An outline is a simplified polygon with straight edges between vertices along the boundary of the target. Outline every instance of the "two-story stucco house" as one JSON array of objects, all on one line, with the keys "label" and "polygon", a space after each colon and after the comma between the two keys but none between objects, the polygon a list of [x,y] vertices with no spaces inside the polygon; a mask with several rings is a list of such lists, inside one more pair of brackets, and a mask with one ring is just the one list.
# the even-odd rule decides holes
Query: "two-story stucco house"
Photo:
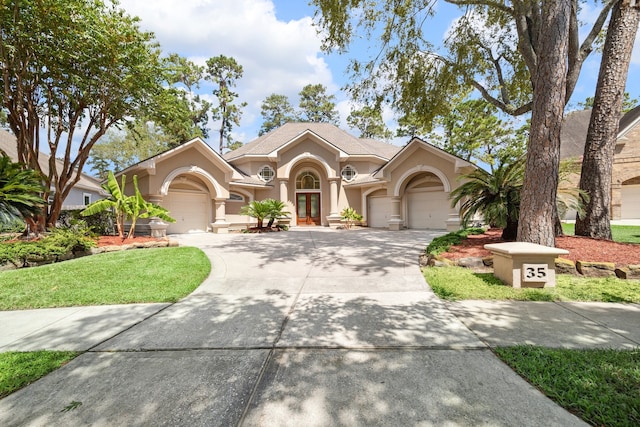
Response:
[{"label": "two-story stucco house", "polygon": [[146,199],[167,208],[177,222],[169,225],[168,233],[199,231],[227,232],[231,228],[249,223],[252,219],[239,214],[240,208],[252,201],[273,198],[285,201],[291,214],[291,226],[336,226],[340,224],[340,212],[346,207],[352,207],[364,216],[365,223],[371,227],[385,227],[395,231],[404,228],[458,229],[460,222],[458,210],[450,207],[449,194],[458,184],[457,177],[474,169],[474,165],[416,138],[402,148],[374,140],[357,138],[331,124],[317,123],[289,123],[233,151],[221,156],[198,138],[128,168],[117,175],[126,174],[128,182],[137,174],[140,191]]}]

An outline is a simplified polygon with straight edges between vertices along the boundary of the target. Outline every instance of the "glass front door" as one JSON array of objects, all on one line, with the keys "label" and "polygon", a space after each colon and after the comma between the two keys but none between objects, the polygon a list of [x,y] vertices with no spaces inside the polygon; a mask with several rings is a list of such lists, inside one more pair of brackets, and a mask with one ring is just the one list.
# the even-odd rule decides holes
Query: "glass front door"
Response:
[{"label": "glass front door", "polygon": [[320,193],[297,193],[297,225],[321,225],[320,214]]}]

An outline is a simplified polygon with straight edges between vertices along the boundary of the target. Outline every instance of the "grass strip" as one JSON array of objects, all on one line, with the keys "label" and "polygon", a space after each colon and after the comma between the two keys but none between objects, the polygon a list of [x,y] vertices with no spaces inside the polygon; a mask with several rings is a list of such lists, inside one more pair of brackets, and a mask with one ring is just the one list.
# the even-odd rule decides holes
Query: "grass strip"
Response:
[{"label": "grass strip", "polygon": [[12,352],[0,353],[0,399],[44,376],[50,372],[62,366],[80,354],[76,352],[62,351],[38,351],[34,352]]},{"label": "grass strip", "polygon": [[191,247],[177,247],[130,250],[99,254],[44,266],[0,272],[0,310],[8,310],[74,306],[161,302],[174,302],[187,295],[197,288],[208,275],[211,268],[208,258],[201,250]]},{"label": "grass strip", "polygon": [[553,349],[531,346],[515,346],[517,347],[498,348],[494,350],[499,357],[520,375],[557,403],[592,425],[613,426],[640,426],[640,349],[627,351],[615,350],[579,350]]},{"label": "grass strip", "polygon": [[[640,244],[640,226],[620,225],[611,225],[611,229],[613,241],[623,243],[629,243]],[[564,234],[569,235],[575,235],[575,223],[563,223],[562,226]]]},{"label": "grass strip", "polygon": [[582,301],[607,302],[640,303],[640,280],[624,280],[616,278],[585,278],[566,275],[556,275],[556,288],[513,288],[505,285],[491,273],[475,273],[469,269],[461,267],[431,267],[424,269],[424,276],[433,290],[440,298],[453,301],[470,299],[491,300],[548,301]]}]

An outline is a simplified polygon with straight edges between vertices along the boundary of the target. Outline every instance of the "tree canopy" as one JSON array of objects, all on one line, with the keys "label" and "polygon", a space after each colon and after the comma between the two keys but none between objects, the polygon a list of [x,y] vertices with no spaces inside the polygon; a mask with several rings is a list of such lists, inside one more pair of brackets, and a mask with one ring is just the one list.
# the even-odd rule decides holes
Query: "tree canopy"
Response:
[{"label": "tree canopy", "polygon": [[0,101],[7,114],[7,121],[17,140],[18,160],[30,168],[42,172],[38,160],[40,150],[50,151],[49,171],[45,176],[45,201],[49,196],[49,188],[54,193],[47,220],[50,224],[56,221],[65,197],[76,183],[95,143],[114,125],[142,110],[146,110],[161,88],[162,70],[159,58],[159,50],[151,34],[140,30],[137,19],[128,15],[115,4],[96,0],[44,0],[38,1],[10,0],[2,3],[0,14],[1,29],[0,34]]},{"label": "tree canopy", "polygon": [[299,92],[300,100],[299,106],[300,108],[299,116],[301,121],[308,122],[338,124],[339,114],[335,107],[335,96],[326,93],[326,87],[321,84],[308,84]]},{"label": "tree canopy", "polygon": [[371,138],[384,140],[388,140],[392,138],[393,134],[386,126],[383,120],[381,112],[379,108],[374,108],[369,106],[365,106],[359,109],[352,110],[347,119],[347,123],[352,127],[360,130],[360,138]]},{"label": "tree canopy", "polygon": [[299,117],[297,113],[286,95],[277,94],[273,93],[264,100],[261,105],[261,114],[263,118],[263,122],[258,135],[262,135],[271,131],[289,122],[294,122],[299,121]]},{"label": "tree canopy", "polygon": [[222,153],[225,147],[225,139],[228,145],[232,144],[231,132],[234,126],[239,126],[240,120],[242,113],[241,109],[248,105],[244,102],[237,105],[236,100],[239,95],[232,90],[243,74],[243,69],[242,65],[238,64],[234,58],[221,55],[208,59],[205,78],[213,82],[215,86],[213,93],[218,102],[212,109],[212,116],[214,120],[220,120],[219,137],[219,152]]}]

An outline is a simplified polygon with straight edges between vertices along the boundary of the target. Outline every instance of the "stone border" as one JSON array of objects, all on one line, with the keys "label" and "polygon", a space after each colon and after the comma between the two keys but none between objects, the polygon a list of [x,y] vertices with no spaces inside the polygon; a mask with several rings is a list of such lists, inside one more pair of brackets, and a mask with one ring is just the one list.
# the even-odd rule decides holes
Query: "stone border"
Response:
[{"label": "stone border", "polygon": [[[560,257],[555,259],[556,274],[567,274],[585,277],[592,277],[596,278],[609,277],[617,277],[621,279],[640,280],[640,265],[632,265],[616,268],[614,263],[579,261],[574,262]],[[419,258],[420,267],[435,267],[458,266],[472,269],[477,272],[490,273],[493,271],[493,256],[481,257],[471,257],[461,258],[456,261],[439,256],[429,255],[422,253]]]}]

